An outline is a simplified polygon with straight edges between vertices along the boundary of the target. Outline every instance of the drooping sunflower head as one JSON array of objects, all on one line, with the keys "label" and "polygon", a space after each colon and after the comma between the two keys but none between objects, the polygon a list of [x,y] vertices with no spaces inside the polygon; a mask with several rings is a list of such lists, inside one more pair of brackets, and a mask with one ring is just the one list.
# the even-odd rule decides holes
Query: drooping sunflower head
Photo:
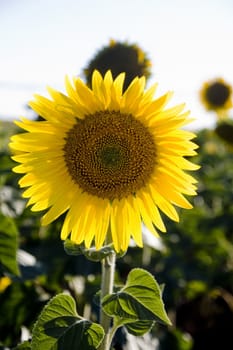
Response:
[{"label": "drooping sunflower head", "polygon": [[151,74],[151,63],[145,52],[136,44],[130,44],[126,42],[118,42],[114,40],[110,40],[109,45],[105,46],[100,50],[96,54],[92,59],[84,70],[84,74],[87,82],[87,85],[91,87],[92,77],[94,70],[98,70],[103,76],[110,69],[114,78],[116,78],[120,73],[125,72],[125,78],[123,88],[124,92],[135,77],[139,77],[144,76],[147,80]]},{"label": "drooping sunflower head", "polygon": [[227,144],[231,147],[231,151],[232,150],[233,144],[233,121],[229,119],[225,120],[223,120],[217,124],[214,130],[217,135]]},{"label": "drooping sunflower head", "polygon": [[66,212],[61,234],[62,239],[70,238],[76,244],[84,244],[88,249],[93,243],[97,249],[101,248],[106,240],[111,241],[116,251],[127,251],[131,236],[138,246],[142,246],[142,223],[156,236],[157,230],[166,231],[161,215],[161,211],[173,220],[178,221],[176,207],[189,208],[193,207],[184,196],[196,194],[195,178],[185,172],[199,168],[185,158],[196,154],[196,144],[191,141],[195,135],[181,127],[190,122],[189,113],[184,111],[184,105],[167,108],[165,107],[171,96],[171,92],[155,99],[156,84],[145,91],[145,77],[135,78],[123,94],[124,74],[121,74],[114,80],[109,70],[103,78],[99,72],[94,71],[92,81],[92,89],[88,88],[80,79],[66,80],[67,96],[49,87],[50,99],[36,95],[34,101],[29,104],[38,114],[43,116],[44,121],[32,121],[25,119],[15,123],[27,132],[12,136],[10,147],[16,153],[12,158],[21,164],[14,168],[14,172],[23,173],[18,185],[26,188],[23,196],[29,199],[28,203],[34,211],[47,210],[42,220],[42,224],[48,224]]},{"label": "drooping sunflower head", "polygon": [[217,112],[220,111],[228,110],[228,109],[232,108],[232,88],[230,84],[226,83],[224,79],[220,78],[219,78],[204,83],[200,91],[200,97],[201,101],[207,110],[212,110]]}]

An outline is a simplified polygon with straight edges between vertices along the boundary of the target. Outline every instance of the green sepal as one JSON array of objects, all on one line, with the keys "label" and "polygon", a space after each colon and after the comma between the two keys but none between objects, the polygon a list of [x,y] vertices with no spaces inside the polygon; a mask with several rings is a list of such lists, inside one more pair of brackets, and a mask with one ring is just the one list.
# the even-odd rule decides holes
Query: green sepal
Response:
[{"label": "green sepal", "polygon": [[[84,244],[77,245],[70,240],[68,239],[64,241],[64,246],[65,252],[69,255],[84,255],[88,260],[93,261],[95,262],[100,261],[108,256],[114,252],[115,254],[115,251],[113,245],[111,244],[104,246],[101,249],[97,250],[93,247],[92,247],[88,249],[85,248]],[[116,257],[122,257],[125,253],[126,252],[119,252]]]},{"label": "green sepal", "polygon": [[93,350],[98,348],[104,337],[104,330],[99,324],[93,323],[83,318],[77,314],[75,301],[72,297],[66,294],[58,294],[45,306],[32,330],[32,336],[31,349],[34,350],[69,350],[78,349]]},{"label": "green sepal", "polygon": [[83,247],[82,245],[78,245],[74,243],[69,239],[66,239],[64,242],[64,248],[65,252],[69,255],[75,255],[73,256],[82,255],[83,253]]},{"label": "green sepal", "polygon": [[132,334],[142,335],[151,329],[154,321],[167,325],[171,325],[171,322],[168,317],[165,310],[160,287],[152,275],[148,272],[139,268],[135,268],[129,274],[125,286],[119,291],[110,295],[105,296],[102,301],[102,306],[105,313],[114,318],[115,323],[118,327],[125,325]]}]

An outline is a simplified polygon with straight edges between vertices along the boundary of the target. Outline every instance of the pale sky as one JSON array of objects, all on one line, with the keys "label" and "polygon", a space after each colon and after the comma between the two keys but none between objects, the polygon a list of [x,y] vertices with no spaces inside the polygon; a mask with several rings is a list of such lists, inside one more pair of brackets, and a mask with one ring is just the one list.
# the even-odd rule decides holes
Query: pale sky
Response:
[{"label": "pale sky", "polygon": [[64,92],[64,76],[82,75],[82,70],[98,50],[107,45],[110,39],[138,44],[147,54],[152,63],[152,77],[148,82],[148,86],[155,82],[159,82],[159,95],[169,90],[174,90],[173,104],[185,102],[192,115],[196,120],[192,127],[197,129],[211,126],[215,121],[215,116],[205,112],[199,101],[198,92],[203,82],[218,77],[222,77],[229,83],[233,85],[233,0],[116,0],[0,0],[0,119],[9,120],[18,119],[22,115],[28,116],[25,106],[32,98],[34,93],[46,94],[47,84]]}]

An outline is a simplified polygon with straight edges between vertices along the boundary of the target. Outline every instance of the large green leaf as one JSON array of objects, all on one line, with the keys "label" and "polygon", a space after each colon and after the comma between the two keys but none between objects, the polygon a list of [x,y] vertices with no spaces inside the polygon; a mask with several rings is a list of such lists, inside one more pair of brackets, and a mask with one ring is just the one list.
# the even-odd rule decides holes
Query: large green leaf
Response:
[{"label": "large green leaf", "polygon": [[108,315],[113,317],[116,324],[119,325],[128,324],[129,331],[133,334],[142,334],[150,329],[154,321],[157,321],[167,325],[171,323],[166,313],[162,299],[160,288],[153,276],[148,272],[137,267],[130,272],[125,286],[119,291],[103,298],[102,305],[103,309]]},{"label": "large green leaf", "polygon": [[16,254],[18,246],[18,231],[13,219],[14,218],[4,216],[0,212],[0,263],[2,266],[3,270],[7,270],[6,271],[18,276],[20,274],[16,258]]},{"label": "large green leaf", "polygon": [[84,319],[77,314],[75,301],[71,296],[64,294],[58,294],[48,303],[42,311],[32,331],[32,341],[31,346],[32,350],[68,350],[79,349],[92,350],[97,349],[104,336],[103,328],[97,324]]}]

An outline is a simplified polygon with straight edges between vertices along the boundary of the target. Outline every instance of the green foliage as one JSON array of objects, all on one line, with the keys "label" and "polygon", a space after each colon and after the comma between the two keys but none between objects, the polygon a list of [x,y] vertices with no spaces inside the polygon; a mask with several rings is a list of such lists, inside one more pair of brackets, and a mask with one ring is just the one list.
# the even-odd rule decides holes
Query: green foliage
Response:
[{"label": "green foliage", "polygon": [[13,219],[5,216],[0,213],[0,224],[1,222],[0,231],[0,266],[1,270],[5,271],[14,275],[19,276],[20,272],[19,273],[19,268],[16,259],[16,253],[18,246],[18,231]]},{"label": "green foliage", "polygon": [[23,324],[26,328],[31,328],[38,314],[40,309],[43,305],[43,301],[39,299],[46,297],[38,292],[42,291],[37,290],[35,284],[31,282],[14,281],[3,293],[0,293],[1,316],[0,318],[1,340],[5,345],[10,346],[15,346],[20,342],[21,332],[21,328]]},{"label": "green foliage", "polygon": [[65,350],[80,349],[92,350],[97,349],[103,338],[104,332],[101,326],[84,319],[77,314],[75,302],[71,296],[63,294],[60,294],[51,299],[42,311],[33,329],[31,347],[32,350],[39,350],[43,347],[43,350]]},{"label": "green foliage", "polygon": [[26,341],[22,343],[17,346],[18,347],[13,348],[13,350],[31,350],[31,343],[28,341]]},{"label": "green foliage", "polygon": [[169,329],[163,336],[161,340],[160,341],[160,345],[159,350],[171,350],[169,349],[176,350],[191,350],[192,348],[193,343],[191,337],[188,337],[187,334],[185,335],[180,331],[177,329]]},{"label": "green foliage", "polygon": [[171,323],[165,311],[160,289],[156,281],[151,274],[144,270],[138,268],[130,271],[125,286],[119,291],[110,295],[108,295],[103,299],[102,304],[103,309],[108,315],[113,317],[116,325],[119,326],[125,325],[129,332],[133,334],[142,335],[150,330],[155,320],[167,325],[171,324]]}]

